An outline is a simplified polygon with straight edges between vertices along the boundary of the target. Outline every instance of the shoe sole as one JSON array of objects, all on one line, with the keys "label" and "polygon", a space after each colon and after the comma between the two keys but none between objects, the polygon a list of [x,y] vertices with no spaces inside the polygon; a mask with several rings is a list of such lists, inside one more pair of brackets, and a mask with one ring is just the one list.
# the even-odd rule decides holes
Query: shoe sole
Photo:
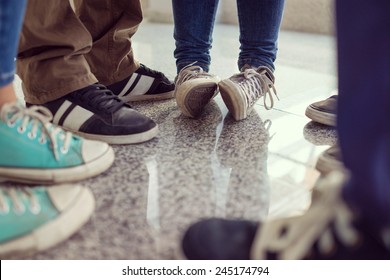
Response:
[{"label": "shoe sole", "polygon": [[180,85],[180,91],[176,91],[176,101],[178,106],[183,114],[188,117],[195,118],[201,114],[205,106],[217,95],[218,91],[218,83],[214,82],[199,83],[198,85],[193,85],[193,83],[187,82]]},{"label": "shoe sole", "polygon": [[338,171],[345,172],[345,168],[342,162],[330,158],[321,154],[318,159],[315,167],[322,175],[326,175],[334,171]]},{"label": "shoe sole", "polygon": [[135,96],[128,96],[120,97],[121,100],[125,102],[147,101],[155,101],[169,99],[174,98],[174,91],[169,91],[171,92],[167,92],[158,94],[147,94]]},{"label": "shoe sole", "polygon": [[74,131],[64,127],[62,128],[73,133],[81,136],[87,139],[100,141],[105,142],[112,145],[117,145],[136,144],[148,141],[154,138],[158,135],[158,125],[147,131],[135,134],[125,135],[105,135],[91,134],[78,131]]},{"label": "shoe sole", "polygon": [[8,181],[32,184],[53,184],[75,182],[96,176],[107,170],[113,163],[115,158],[113,149],[109,146],[104,154],[92,161],[79,166],[73,167],[53,169],[44,169],[8,168],[0,167],[0,181]]},{"label": "shoe sole", "polygon": [[237,93],[234,83],[229,80],[224,80],[219,83],[220,92],[223,100],[229,111],[232,115],[235,120],[237,121],[241,120],[246,119],[249,114],[251,110],[247,111],[247,102],[241,94]]},{"label": "shoe sole", "polygon": [[309,118],[315,122],[326,125],[335,127],[336,125],[336,116],[337,115],[320,111],[319,111],[310,106],[308,106],[305,112],[305,115]]},{"label": "shoe sole", "polygon": [[[46,250],[64,241],[70,237],[82,227],[89,219],[94,211],[95,203],[94,197],[91,191],[87,187],[82,187],[76,199],[68,209],[66,209],[59,214],[58,218],[47,223],[37,229],[26,235],[0,245],[0,258],[12,257],[31,254]],[[70,188],[75,186],[69,185]]]}]

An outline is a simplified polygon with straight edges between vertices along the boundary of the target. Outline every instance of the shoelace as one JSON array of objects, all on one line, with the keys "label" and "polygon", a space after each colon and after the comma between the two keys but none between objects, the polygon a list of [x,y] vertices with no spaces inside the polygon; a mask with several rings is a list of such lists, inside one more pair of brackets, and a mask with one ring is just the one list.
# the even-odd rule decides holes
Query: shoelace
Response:
[{"label": "shoelace", "polygon": [[18,129],[19,133],[24,133],[31,122],[32,126],[31,131],[28,132],[28,137],[32,139],[36,138],[39,128],[42,127],[41,135],[39,140],[42,145],[47,141],[46,137],[50,138],[50,145],[56,160],[59,160],[57,148],[58,148],[57,141],[57,135],[60,134],[60,138],[63,142],[63,144],[60,148],[61,152],[66,153],[68,150],[73,136],[71,132],[66,132],[59,127],[55,127],[49,122],[53,119],[51,112],[47,108],[40,106],[33,106],[26,108],[18,104],[15,103],[11,104],[5,104],[1,111],[0,118],[10,126],[12,127],[18,119],[23,119]]},{"label": "shoelace", "polygon": [[10,207],[7,201],[7,197],[12,201],[13,207],[13,211],[16,213],[23,213],[25,210],[25,205],[22,200],[28,198],[30,207],[30,211],[35,214],[38,214],[40,210],[40,206],[38,201],[31,189],[27,188],[0,188],[0,214],[4,213],[8,213],[10,211]]},{"label": "shoelace", "polygon": [[[252,248],[252,258],[257,259],[265,259],[267,256],[267,252],[276,252],[279,259],[303,259],[310,251],[314,243],[318,241],[318,249],[321,254],[329,254],[336,246],[335,235],[342,244],[346,246],[352,246],[358,243],[359,237],[358,233],[352,226],[353,215],[346,205],[341,201],[339,188],[330,187],[315,204],[309,209],[307,213],[300,217],[295,217],[278,220],[273,222],[265,223],[256,235]],[[333,225],[333,232],[331,225]]]},{"label": "shoelace", "polygon": [[[108,89],[103,85],[99,84],[95,84],[88,87],[82,92],[72,93],[71,95],[75,98],[77,98],[81,100],[85,100],[93,107],[108,113],[113,113],[117,111],[126,104],[122,101]],[[128,104],[127,106],[131,107]]]},{"label": "shoelace", "polygon": [[[267,70],[263,69],[259,72],[254,69],[250,68],[241,73],[232,76],[232,79],[238,78],[239,79],[243,77],[245,78],[237,84],[245,92],[249,93],[248,98],[248,103],[250,107],[254,104],[259,97],[264,96],[264,107],[268,110],[273,108],[274,102],[272,94],[274,94],[279,101],[279,99],[276,90],[272,81],[265,74]],[[267,105],[267,95],[270,102],[270,106]],[[266,88],[265,92],[263,92],[263,88]]]},{"label": "shoelace", "polygon": [[189,80],[191,80],[197,78],[210,78],[213,76],[212,75],[206,72],[199,66],[193,65],[198,62],[197,61],[188,65],[182,69],[181,70],[178,76],[178,78],[176,82],[176,85],[180,85]]}]

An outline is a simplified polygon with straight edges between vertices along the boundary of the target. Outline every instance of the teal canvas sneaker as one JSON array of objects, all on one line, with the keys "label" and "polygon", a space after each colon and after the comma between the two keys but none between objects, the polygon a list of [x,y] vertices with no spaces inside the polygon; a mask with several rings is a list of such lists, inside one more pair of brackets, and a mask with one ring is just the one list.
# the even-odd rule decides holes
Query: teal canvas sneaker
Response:
[{"label": "teal canvas sneaker", "polygon": [[49,110],[43,107],[37,106],[26,108],[19,104],[14,103],[3,105],[0,109],[0,181],[14,181],[28,183],[47,184],[69,182],[85,179],[100,174],[109,168],[112,164],[114,160],[114,152],[106,143],[84,139],[53,125],[50,122],[52,116]]},{"label": "teal canvas sneaker", "polygon": [[94,209],[94,198],[90,190],[86,187],[74,185],[60,185],[47,188],[42,187],[26,188],[15,188],[0,186],[0,259],[8,258],[22,255],[34,253],[45,250],[67,239],[82,227],[89,219]]}]

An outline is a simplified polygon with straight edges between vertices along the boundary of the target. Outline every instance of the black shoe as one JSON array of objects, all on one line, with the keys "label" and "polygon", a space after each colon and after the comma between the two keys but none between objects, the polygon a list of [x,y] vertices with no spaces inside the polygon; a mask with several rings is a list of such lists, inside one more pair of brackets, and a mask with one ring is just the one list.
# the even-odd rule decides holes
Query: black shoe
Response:
[{"label": "black shoe", "polygon": [[188,259],[312,259],[316,260],[343,259],[365,259],[369,260],[378,259],[390,259],[390,251],[385,245],[386,236],[374,233],[368,224],[361,222],[341,198],[340,189],[330,185],[313,201],[312,207],[303,215],[298,217],[292,217],[268,222],[261,224],[248,221],[233,221],[218,219],[212,219],[199,222],[191,226],[186,232],[182,242],[183,251]]},{"label": "black shoe", "polygon": [[106,87],[112,91],[112,92],[125,102],[134,101],[159,100],[168,99],[174,97],[174,93],[175,85],[162,73],[151,69],[140,63],[140,67],[131,75],[125,79],[121,81]]},{"label": "black shoe", "polygon": [[103,141],[112,144],[130,144],[143,142],[151,139],[157,135],[158,131],[157,124],[152,120],[136,111],[119,99],[109,90],[105,86],[98,84],[94,84],[73,92],[61,98],[42,105],[50,110],[53,115],[53,123],[82,136],[86,138]]},{"label": "black shoe", "polygon": [[307,117],[316,122],[330,126],[336,126],[337,106],[337,101],[338,97],[337,95],[333,95],[327,99],[320,101],[314,103],[308,106],[305,113]]}]

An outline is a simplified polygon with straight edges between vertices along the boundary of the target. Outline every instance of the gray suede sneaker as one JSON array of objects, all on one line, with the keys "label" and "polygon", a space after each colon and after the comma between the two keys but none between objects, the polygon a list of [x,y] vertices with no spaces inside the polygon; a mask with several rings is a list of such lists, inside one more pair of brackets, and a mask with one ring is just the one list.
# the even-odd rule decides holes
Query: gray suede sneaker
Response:
[{"label": "gray suede sneaker", "polygon": [[337,103],[338,96],[337,95],[333,95],[327,99],[320,101],[314,103],[308,106],[305,113],[307,117],[308,117],[315,122],[331,126],[336,126]]},{"label": "gray suede sneaker", "polygon": [[194,118],[200,115],[205,107],[218,93],[218,82],[221,80],[217,76],[207,73],[199,66],[191,64],[181,70],[176,78],[175,96],[178,107],[185,116]]},{"label": "gray suede sneaker", "polygon": [[[276,90],[274,86],[274,76],[271,70],[266,67],[262,66],[255,69],[248,67],[244,67],[241,73],[236,74],[231,77],[220,82],[219,85],[221,95],[229,111],[236,121],[246,119],[256,102],[262,97],[264,97],[264,105],[267,110],[271,109],[274,103],[272,93],[277,97]],[[267,95],[271,105],[266,104]]]}]

